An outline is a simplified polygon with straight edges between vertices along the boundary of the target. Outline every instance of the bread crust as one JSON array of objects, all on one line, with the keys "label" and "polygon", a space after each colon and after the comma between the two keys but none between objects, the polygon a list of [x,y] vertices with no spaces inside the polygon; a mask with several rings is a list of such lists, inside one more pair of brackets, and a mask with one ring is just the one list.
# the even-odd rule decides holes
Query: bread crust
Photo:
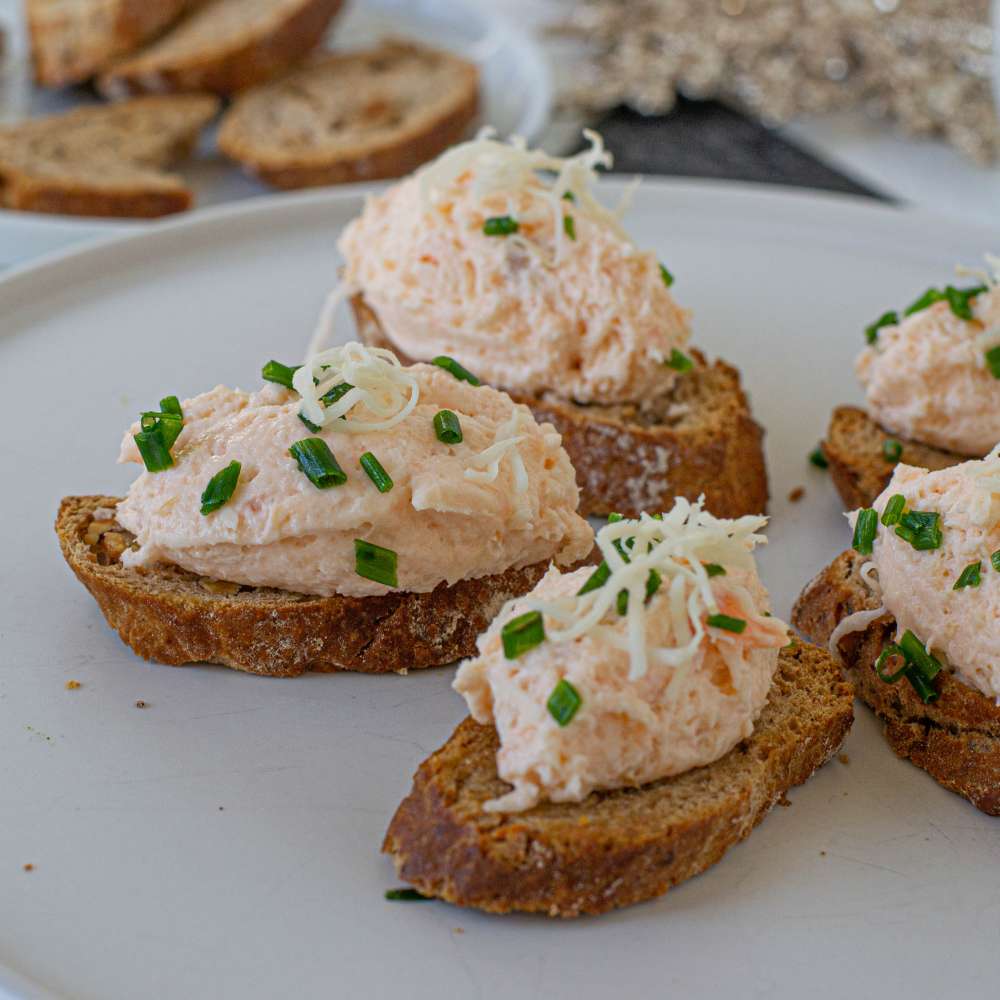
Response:
[{"label": "bread crust", "polygon": [[[896,622],[887,612],[863,630],[842,637],[837,645],[858,696],[883,721],[885,738],[895,753],[924,770],[946,788],[962,796],[988,815],[1000,815],[1000,708],[993,701],[944,670],[934,681],[940,697],[930,704],[924,704],[905,678],[892,686],[879,680],[873,664],[884,647],[894,641]],[[879,602],[859,577],[865,558],[852,550],[842,554],[806,587],[792,611],[792,625],[810,641],[826,645],[836,625],[851,612],[879,608]]]},{"label": "bread crust", "polygon": [[300,0],[297,7],[265,34],[247,37],[238,42],[219,40],[215,48],[208,45],[198,54],[180,58],[175,62],[159,61],[153,52],[141,52],[109,68],[97,79],[97,89],[111,100],[144,93],[172,93],[205,92],[227,96],[272,79],[288,69],[320,43],[330,23],[342,6],[344,0]]},{"label": "bread crust", "polygon": [[894,435],[880,427],[864,410],[853,406],[840,406],[833,411],[825,439],[821,443],[821,448],[829,464],[830,475],[847,509],[869,507],[887,486],[897,463],[886,460],[882,446],[886,440],[898,440],[903,446],[901,461],[914,466],[936,470],[959,464],[968,458]]},{"label": "bread crust", "polygon": [[497,913],[523,911],[563,917],[597,914],[658,896],[718,861],[730,846],[744,839],[791,787],[803,782],[840,748],[853,720],[853,694],[825,652],[800,643],[781,652],[772,690],[752,736],[715,763],[637,788],[593,793],[581,803],[544,803],[520,814],[484,813],[482,804],[510,788],[497,776],[495,758],[498,742],[495,729],[466,718],[444,746],[418,767],[412,790],[394,814],[382,847],[391,856],[400,877],[427,895]]},{"label": "bread crust", "polygon": [[96,508],[115,508],[120,498],[101,496],[66,497],[60,505],[55,526],[65,561],[97,602],[108,623],[129,647],[145,659],[174,666],[209,662],[256,674],[287,677],[310,671],[396,672],[445,664],[475,653],[475,640],[507,600],[528,592],[547,571],[548,561],[446,586],[442,584],[430,593],[396,592],[380,597],[322,597],[218,583],[170,566],[141,570],[123,568],[118,557],[133,537],[116,525],[92,545],[86,540]]},{"label": "bread crust", "polygon": [[[735,517],[766,512],[768,499],[768,481],[763,449],[763,429],[753,420],[737,369],[718,359],[710,365],[699,351],[691,351],[694,369],[683,376],[676,391],[677,401],[683,405],[686,393],[696,400],[711,399],[714,405],[710,412],[698,412],[698,422],[640,423],[636,407],[584,405],[552,397],[526,397],[507,390],[515,401],[529,406],[538,422],[549,422],[555,427],[575,469],[580,495],[579,513],[585,516],[605,516],[613,512],[636,518],[641,512],[669,511],[678,495],[693,501],[704,493],[707,508],[718,517]],[[359,293],[350,302],[359,335],[368,344],[387,347],[409,364],[385,334],[375,314]]]}]

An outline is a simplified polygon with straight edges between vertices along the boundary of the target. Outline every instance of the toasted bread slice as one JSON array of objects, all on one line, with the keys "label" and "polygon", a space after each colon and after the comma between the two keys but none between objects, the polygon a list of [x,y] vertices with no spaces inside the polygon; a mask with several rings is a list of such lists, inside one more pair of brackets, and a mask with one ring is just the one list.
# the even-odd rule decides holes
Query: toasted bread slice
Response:
[{"label": "toasted bread slice", "polygon": [[201,130],[217,113],[218,101],[207,94],[142,98],[112,106],[81,107],[64,114],[35,119],[0,129],[0,202],[5,208],[60,214],[149,218],[185,210],[193,204],[193,196],[180,177],[162,172],[163,168],[189,154]]},{"label": "toasted bread slice", "polygon": [[[864,629],[841,637],[838,646],[858,695],[883,722],[886,739],[896,753],[931,774],[941,785],[961,795],[986,814],[1000,815],[1000,708],[993,701],[944,670],[934,681],[940,697],[925,705],[905,679],[891,685],[879,680],[873,664],[884,647],[894,641],[896,622],[886,613]],[[836,625],[851,612],[879,608],[879,602],[859,576],[865,558],[852,550],[842,554],[806,587],[792,611],[792,625],[811,641],[826,645]]]},{"label": "toasted bread slice", "polygon": [[869,507],[887,486],[896,463],[886,458],[883,447],[887,440],[898,440],[902,446],[901,461],[911,465],[936,470],[952,466],[966,460],[963,456],[940,450],[887,432],[871,419],[864,410],[851,406],[839,406],[833,412],[825,440],[821,444],[835,486],[848,509]]},{"label": "toasted bread slice", "polygon": [[507,600],[530,591],[549,567],[545,561],[491,576],[440,586],[430,593],[395,592],[382,597],[319,597],[206,579],[169,565],[143,570],[125,568],[119,559],[134,537],[113,522],[94,522],[94,510],[115,507],[120,499],[106,496],[65,497],[57,514],[56,529],[64,557],[75,574],[96,600],[108,622],[128,646],[145,659],[176,666],[201,662],[217,664],[260,675],[295,676],[308,671],[397,672],[449,663],[474,653],[476,639]]},{"label": "toasted bread slice", "polygon": [[143,50],[109,68],[98,78],[98,89],[107,96],[116,99],[129,94],[190,92],[199,91],[229,95],[276,77],[318,45],[344,0],[209,0],[169,32]]},{"label": "toasted bread slice", "polygon": [[285,78],[241,96],[223,120],[218,140],[221,151],[268,184],[288,189],[403,176],[460,140],[477,113],[479,73],[474,64],[430,47],[393,41],[365,51],[318,55]]},{"label": "toasted bread slice", "polygon": [[510,789],[496,773],[497,736],[495,728],[464,720],[447,743],[418,768],[411,793],[398,808],[385,837],[383,851],[391,855],[399,876],[426,895],[497,913],[519,910],[563,917],[596,914],[658,896],[718,861],[730,846],[744,839],[791,787],[803,782],[839,749],[853,721],[853,695],[829,656],[818,648],[798,643],[782,651],[770,695],[752,735],[716,763],[637,788],[592,793],[582,803],[543,803],[523,813],[504,815],[484,812],[483,804]]},{"label": "toasted bread slice", "polygon": [[30,38],[35,79],[41,86],[62,86],[87,80],[112,60],[142,44],[170,25],[187,8],[198,0],[25,0],[25,12]]},{"label": "toasted bread slice", "polygon": [[[701,352],[692,351],[693,369],[679,378],[675,388],[652,408],[635,405],[585,405],[554,397],[524,397],[507,390],[515,401],[528,405],[537,421],[553,423],[576,471],[580,496],[579,513],[584,516],[618,513],[635,518],[642,512],[668,511],[678,495],[693,500],[704,494],[707,508],[718,517],[734,517],[766,511],[769,487],[763,449],[763,430],[753,419],[736,369],[719,360],[709,364]],[[388,347],[405,363],[411,363],[386,336],[374,312],[359,293],[350,300],[359,336],[369,345]]]}]

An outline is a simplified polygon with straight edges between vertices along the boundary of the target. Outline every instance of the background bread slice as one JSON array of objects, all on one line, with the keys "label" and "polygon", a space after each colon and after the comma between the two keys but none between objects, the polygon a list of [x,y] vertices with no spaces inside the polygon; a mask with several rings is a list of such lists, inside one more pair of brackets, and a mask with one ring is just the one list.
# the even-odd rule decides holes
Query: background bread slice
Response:
[{"label": "background bread slice", "polygon": [[192,7],[196,0],[25,0],[25,13],[30,37],[32,58],[36,81],[43,86],[60,86],[80,82],[90,78],[114,58],[133,49],[165,29],[187,8]]},{"label": "background bread slice", "polygon": [[965,461],[963,457],[906,439],[901,438],[886,431],[871,419],[864,410],[851,406],[839,406],[833,412],[826,437],[820,446],[829,463],[830,475],[848,510],[869,506],[886,487],[896,464],[886,459],[883,450],[884,441],[892,439],[899,441],[903,447],[901,462],[933,470],[945,468]]},{"label": "background bread slice", "polygon": [[528,592],[548,569],[547,561],[419,594],[400,592],[380,597],[319,597],[209,580],[168,565],[143,572],[121,566],[120,555],[134,538],[115,524],[94,526],[94,511],[101,507],[114,508],[120,500],[104,496],[65,497],[58,510],[56,529],[64,557],[76,575],[95,598],[109,624],[136,653],[149,660],[172,665],[208,662],[262,675],[293,676],[309,671],[329,672],[343,670],[379,673],[446,664],[475,652],[475,640],[508,599]]},{"label": "background bread slice", "polygon": [[[618,512],[627,516],[669,510],[678,495],[693,500],[704,492],[707,508],[718,517],[734,517],[766,511],[768,486],[761,427],[754,421],[736,369],[718,360],[710,365],[699,351],[692,351],[695,368],[678,379],[675,389],[652,409],[641,410],[635,405],[582,405],[552,397],[529,398],[510,393],[515,400],[529,405],[538,421],[553,423],[574,466],[580,493],[579,513],[586,516]],[[375,314],[359,294],[350,300],[359,335],[367,343],[398,351],[385,335]]]},{"label": "background bread slice", "polygon": [[789,788],[804,781],[839,749],[853,721],[853,694],[826,652],[799,642],[781,652],[771,693],[752,736],[714,764],[637,788],[591,794],[583,803],[544,803],[524,813],[501,815],[483,812],[483,803],[510,789],[497,775],[495,759],[498,743],[495,729],[466,719],[446,744],[418,768],[412,791],[396,811],[382,849],[391,856],[400,877],[427,895],[493,912],[527,911],[562,917],[595,914],[655,897],[718,861],[729,847],[745,838]]},{"label": "background bread slice", "polygon": [[[892,686],[881,681],[872,666],[884,647],[894,640],[896,621],[888,613],[870,624],[867,629],[844,636],[838,645],[859,697],[883,720],[886,740],[897,754],[926,771],[942,785],[964,797],[989,815],[1000,815],[1000,708],[989,698],[943,671],[934,682],[940,698],[925,705],[904,678]],[[792,611],[792,625],[813,642],[826,645],[835,627],[844,617],[856,611],[878,608],[879,603],[860,578],[860,569],[867,559],[852,550],[843,553],[806,587]]]},{"label": "background bread slice", "polygon": [[98,80],[98,89],[108,97],[119,98],[128,94],[205,91],[227,96],[281,74],[319,44],[330,23],[342,4],[342,0],[209,0],[153,44],[108,69]]},{"label": "background bread slice", "polygon": [[189,154],[202,128],[215,116],[219,104],[214,97],[203,95],[143,98],[112,106],[82,107],[61,115],[34,119],[0,129],[0,204],[7,208],[63,214],[130,217],[153,217],[189,209],[194,198],[180,178],[161,171],[163,167]]},{"label": "background bread slice", "polygon": [[462,138],[478,108],[478,70],[473,64],[445,52],[420,45],[390,41],[368,51],[318,55],[283,79],[241,96],[223,120],[218,139],[221,151],[267,183],[280,188],[298,188],[403,176]]}]

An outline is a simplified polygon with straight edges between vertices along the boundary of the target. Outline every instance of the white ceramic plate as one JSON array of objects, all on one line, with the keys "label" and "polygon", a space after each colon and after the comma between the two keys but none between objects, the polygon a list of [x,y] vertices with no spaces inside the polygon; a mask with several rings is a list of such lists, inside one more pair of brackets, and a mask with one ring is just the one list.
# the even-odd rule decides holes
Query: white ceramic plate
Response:
[{"label": "white ceramic plate", "polygon": [[[270,681],[211,667],[176,669],[142,663],[122,645],[60,559],[51,524],[62,494],[124,490],[133,473],[113,465],[121,433],[137,411],[169,392],[184,396],[223,382],[253,386],[266,358],[298,358],[335,269],[334,239],[362,204],[359,190],[273,198],[213,211],[50,260],[0,281],[0,451],[4,463],[0,541],[6,584],[0,615],[0,965],[58,995],[80,998],[448,997],[603,998],[608,996],[759,997],[975,996],[994,989],[1000,931],[1000,826],[892,755],[863,707],[847,746],[850,764],[833,761],[712,869],[653,903],[578,923],[484,916],[438,903],[392,904],[381,896],[397,880],[379,850],[382,834],[420,759],[444,741],[464,713],[447,668],[402,677],[326,676]],[[721,185],[653,182],[642,186],[627,221],[640,244],[654,246],[677,276],[676,295],[694,310],[697,342],[740,364],[767,436],[775,518],[761,568],[783,615],[805,582],[849,541],[829,480],[805,462],[834,404],[857,397],[850,365],[869,319],[949,276],[955,260],[973,261],[992,241],[985,231],[840,198]],[[784,499],[800,483],[808,493],[799,505]]]}]

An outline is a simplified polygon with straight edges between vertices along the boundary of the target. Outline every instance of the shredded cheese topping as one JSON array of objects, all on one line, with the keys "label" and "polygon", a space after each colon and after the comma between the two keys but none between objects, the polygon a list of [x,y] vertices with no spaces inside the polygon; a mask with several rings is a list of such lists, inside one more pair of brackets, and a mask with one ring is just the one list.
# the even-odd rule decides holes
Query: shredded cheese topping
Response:
[{"label": "shredded cheese topping", "polygon": [[972,523],[981,527],[990,527],[1000,521],[1000,443],[981,462],[971,463],[966,471],[973,485],[972,497],[969,509],[969,516]]},{"label": "shredded cheese topping", "polygon": [[993,290],[1000,282],[1000,256],[987,253],[983,257],[987,268],[974,268],[959,264],[955,267],[956,274],[961,277],[973,277],[988,288]]},{"label": "shredded cheese topping", "polygon": [[840,640],[846,635],[866,629],[870,623],[887,613],[887,609],[881,602],[881,588],[878,581],[877,568],[871,560],[862,565],[859,574],[865,584],[873,594],[879,598],[881,604],[877,609],[862,610],[847,616],[838,623],[828,639],[828,651],[838,666],[843,666],[843,661],[839,648]]},{"label": "shredded cheese topping", "polygon": [[[302,398],[302,413],[314,424],[344,433],[355,433],[389,429],[404,420],[416,407],[419,397],[419,387],[415,378],[405,370],[393,353],[385,349],[369,348],[357,342],[350,343],[314,354],[295,372],[292,385]],[[323,395],[342,383],[348,383],[352,388],[328,407],[321,402]],[[378,419],[373,420],[339,419],[359,404]]]},{"label": "shredded cheese topping", "polygon": [[[704,562],[739,568],[753,568],[752,549],[767,540],[757,532],[768,522],[764,516],[746,516],[736,519],[718,519],[703,509],[703,497],[694,503],[678,497],[672,510],[660,519],[644,514],[637,520],[623,519],[600,528],[595,539],[611,574],[600,589],[550,602],[534,602],[532,607],[547,616],[546,635],[553,642],[567,641],[599,630],[609,643],[630,653],[630,681],[645,676],[650,662],[675,668],[672,686],[691,663],[705,634],[703,619],[719,610]],[[646,624],[646,586],[651,569],[662,575],[661,590],[667,593],[676,646],[648,648]],[[624,638],[604,620],[621,620],[617,612],[618,593],[624,590],[629,594]],[[753,597],[730,584],[745,608],[753,608]],[[614,544],[634,539],[626,562]]]}]

